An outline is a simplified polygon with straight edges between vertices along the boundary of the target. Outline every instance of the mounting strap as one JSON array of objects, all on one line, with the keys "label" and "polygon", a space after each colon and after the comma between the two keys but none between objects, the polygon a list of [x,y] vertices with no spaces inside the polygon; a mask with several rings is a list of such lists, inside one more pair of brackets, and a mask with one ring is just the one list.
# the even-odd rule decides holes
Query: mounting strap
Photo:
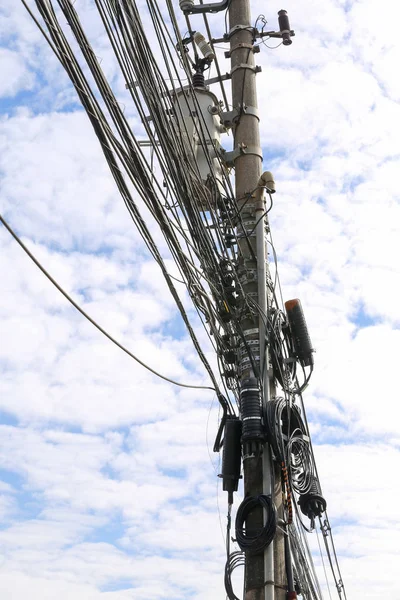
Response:
[{"label": "mounting strap", "polygon": [[248,49],[253,51],[253,53],[257,53],[261,50],[259,45],[255,46],[254,44],[246,43],[240,43],[235,46],[229,50],[225,52],[224,53],[225,58],[230,58],[233,52],[239,49]]},{"label": "mounting strap", "polygon": [[229,40],[232,36],[240,31],[246,30],[252,32],[254,35],[255,29],[255,28],[250,25],[237,24],[237,25],[230,29],[230,31],[226,34],[224,34],[224,39],[225,39]]},{"label": "mounting strap", "polygon": [[223,152],[222,159],[228,167],[233,167],[236,159],[241,156],[246,155],[254,155],[258,156],[263,161],[262,148],[259,146],[248,146],[244,147],[240,146],[229,152]]},{"label": "mounting strap", "polygon": [[254,116],[259,120],[260,120],[258,107],[256,107],[245,105],[240,105],[234,108],[230,111],[222,112],[219,115],[222,122],[225,127],[233,127],[237,118],[239,118],[241,114],[245,114],[249,115]]},{"label": "mounting strap", "polygon": [[231,75],[236,71],[240,69],[249,69],[255,73],[257,73],[261,72],[262,69],[260,65],[253,66],[246,63],[242,63],[238,65],[237,65],[231,69],[230,74]]}]

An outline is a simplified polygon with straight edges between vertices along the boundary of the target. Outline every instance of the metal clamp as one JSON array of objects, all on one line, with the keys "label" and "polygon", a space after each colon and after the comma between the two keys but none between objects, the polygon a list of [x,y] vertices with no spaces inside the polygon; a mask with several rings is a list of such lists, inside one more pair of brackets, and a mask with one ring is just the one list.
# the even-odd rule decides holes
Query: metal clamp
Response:
[{"label": "metal clamp", "polygon": [[[243,230],[245,230],[247,226],[248,227],[253,227],[255,224],[255,220],[253,217],[250,221],[250,219],[242,220],[242,221],[238,227],[238,229]],[[247,262],[252,262],[252,260],[251,260]]]},{"label": "metal clamp", "polygon": [[259,111],[257,107],[250,106],[246,105],[239,105],[238,107],[234,108],[230,111],[222,112],[218,113],[222,122],[225,127],[233,127],[237,119],[243,114],[250,115],[255,117],[260,121]]},{"label": "metal clamp", "polygon": [[253,355],[252,357],[246,356],[242,358],[241,357],[240,363],[241,367],[243,363],[251,362],[255,361],[259,361],[260,360],[260,356],[258,355]]},{"label": "metal clamp", "polygon": [[240,276],[239,279],[240,282],[249,281],[256,281],[258,272],[257,269],[251,269],[253,270],[248,269],[244,274],[245,275]]},{"label": "metal clamp", "polygon": [[259,329],[257,328],[253,328],[244,330],[243,331],[244,336],[253,335],[259,334]]},{"label": "metal clamp", "polygon": [[251,238],[256,237],[256,232],[254,226],[252,230],[246,230],[246,231],[242,233],[238,233],[236,236],[237,239],[240,240],[238,239]]},{"label": "metal clamp", "polygon": [[249,69],[255,73],[258,73],[262,71],[262,69],[260,65],[256,65],[256,66],[245,63],[240,63],[231,69],[230,74],[231,75],[236,71],[240,69]]},{"label": "metal clamp", "polygon": [[222,154],[222,159],[228,167],[233,167],[235,160],[241,156],[246,155],[254,155],[258,156],[263,161],[262,148],[259,146],[252,146],[254,145],[248,146],[244,145],[236,147],[233,151],[229,152],[223,151]]},{"label": "metal clamp", "polygon": [[245,202],[240,210],[242,213],[243,214],[251,213],[255,208],[255,204],[246,202],[246,204]]},{"label": "metal clamp", "polygon": [[222,0],[221,2],[207,3],[209,4],[194,5],[193,0],[180,0],[180,7],[182,11],[186,14],[212,13],[219,12],[228,8],[229,0]]},{"label": "metal clamp", "polygon": [[240,43],[235,46],[229,50],[224,53],[225,58],[231,58],[232,53],[237,50],[240,49],[248,49],[256,53],[260,52],[260,46],[258,45],[256,46],[252,44],[246,43]]},{"label": "metal clamp", "polygon": [[230,30],[227,34],[224,34],[224,39],[228,40],[235,34],[239,32],[244,30],[249,31],[254,34],[255,30],[255,28],[250,25],[249,25],[238,24],[233,27]]},{"label": "metal clamp", "polygon": [[[249,340],[246,340],[246,345],[242,340],[239,345],[240,349],[245,348],[246,348],[249,346],[255,346],[259,345],[259,340],[257,339],[253,339]],[[258,334],[259,332],[258,328],[257,330],[253,330]],[[253,331],[252,329],[251,331]]]}]

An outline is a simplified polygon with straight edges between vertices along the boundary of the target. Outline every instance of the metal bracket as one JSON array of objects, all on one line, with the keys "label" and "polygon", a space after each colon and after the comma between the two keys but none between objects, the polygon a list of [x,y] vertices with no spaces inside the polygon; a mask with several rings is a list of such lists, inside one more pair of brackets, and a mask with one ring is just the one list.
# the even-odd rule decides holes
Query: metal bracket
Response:
[{"label": "metal bracket", "polygon": [[239,280],[241,283],[249,281],[256,281],[257,279],[258,272],[257,269],[249,269],[244,274],[239,277]]},{"label": "metal bracket", "polygon": [[[245,348],[247,348],[247,346],[255,346],[259,345],[259,340],[258,338],[256,339],[246,340],[246,345],[242,340],[240,343],[239,347],[240,349]],[[259,332],[258,328],[257,330],[251,330],[249,331],[253,331],[258,334]]]},{"label": "metal bracket", "polygon": [[256,35],[257,38],[269,37],[272,38],[282,38],[282,34],[285,33],[289,33],[291,37],[295,37],[295,34],[294,30],[284,30],[281,32],[270,31],[264,32],[258,32]]},{"label": "metal bracket", "polygon": [[240,114],[245,114],[253,116],[260,120],[259,111],[257,107],[250,106],[246,105],[239,105],[239,107],[234,108],[230,111],[222,112],[219,115],[223,125],[228,128],[234,126],[236,120],[242,115]]},{"label": "metal bracket", "polygon": [[[259,329],[257,328],[253,328],[244,330],[243,331],[244,336],[253,335],[258,335],[259,333]],[[256,341],[258,341],[257,339]]]},{"label": "metal bracket", "polygon": [[253,212],[255,208],[255,204],[253,203],[248,203],[246,202],[240,210],[242,214],[242,215]]},{"label": "metal bracket", "polygon": [[[253,226],[257,223],[256,222],[254,218],[250,219],[243,220],[245,219],[243,219],[238,227],[241,231],[246,230],[246,227],[255,227]],[[253,261],[255,260],[251,259],[247,262],[255,262]]]},{"label": "metal bracket", "polygon": [[184,14],[196,14],[210,12],[210,13],[219,12],[228,8],[229,4],[229,0],[225,0],[209,4],[203,4],[195,6],[192,0],[180,0],[180,7]]},{"label": "metal bracket", "polygon": [[247,356],[243,357],[240,361],[240,366],[244,365],[242,364],[245,363],[249,363],[253,361],[258,361],[260,360],[260,356],[259,355],[255,355],[251,357]]},{"label": "metal bracket", "polygon": [[254,155],[258,156],[263,161],[262,148],[259,146],[239,146],[230,152],[223,151],[222,155],[222,159],[227,167],[233,167],[235,160],[241,156],[246,155]]},{"label": "metal bracket", "polygon": [[241,63],[232,68],[230,72],[231,75],[236,71],[240,69],[249,69],[255,73],[258,73],[262,71],[262,69],[260,65],[258,65],[254,66],[246,63]]}]

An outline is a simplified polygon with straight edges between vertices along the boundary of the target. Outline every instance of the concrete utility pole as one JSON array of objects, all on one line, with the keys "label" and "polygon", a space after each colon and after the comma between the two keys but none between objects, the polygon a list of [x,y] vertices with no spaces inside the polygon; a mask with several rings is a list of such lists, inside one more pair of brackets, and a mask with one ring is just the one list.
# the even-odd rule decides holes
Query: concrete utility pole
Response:
[{"label": "concrete utility pole", "polygon": [[[234,134],[234,157],[236,198],[242,217],[244,229],[251,234],[250,243],[252,251],[244,237],[239,241],[242,258],[239,263],[238,272],[246,295],[256,300],[261,314],[258,327],[254,327],[254,318],[243,310],[241,325],[247,343],[256,357],[256,364],[264,374],[261,390],[262,404],[268,402],[275,393],[274,379],[270,368],[268,346],[265,342],[266,327],[265,323],[271,307],[267,292],[268,272],[265,232],[266,225],[264,191],[260,186],[268,185],[262,176],[262,152],[260,147],[259,120],[257,107],[256,72],[254,57],[254,34],[250,11],[250,0],[231,0],[229,9],[231,70],[232,78],[232,98],[233,110],[237,112]],[[278,527],[274,540],[261,555],[246,555],[245,600],[286,600],[286,583],[283,535]],[[261,456],[256,444],[243,444],[244,496],[272,495],[280,519],[282,512],[282,499],[280,466],[273,467],[268,443],[258,442],[262,449]],[[261,507],[251,512],[245,526],[252,531],[263,528],[264,515]],[[255,374],[243,348],[240,364],[241,380],[254,381]],[[272,490],[272,469],[275,470],[275,490]],[[242,231],[238,228],[239,237]]]}]

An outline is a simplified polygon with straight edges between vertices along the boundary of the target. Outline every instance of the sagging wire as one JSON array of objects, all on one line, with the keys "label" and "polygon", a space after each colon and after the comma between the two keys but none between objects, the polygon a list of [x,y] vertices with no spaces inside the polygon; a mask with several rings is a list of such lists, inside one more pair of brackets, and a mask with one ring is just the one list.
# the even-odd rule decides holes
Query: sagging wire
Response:
[{"label": "sagging wire", "polygon": [[79,305],[72,298],[51,275],[27,247],[0,213],[0,221],[19,245],[40,270],[57,289],[72,305],[79,312],[106,337],[129,356],[131,358],[153,374],[162,379],[177,386],[194,389],[203,389],[216,391],[213,387],[207,386],[200,386],[178,382],[159,373],[141,360],[113,337],[101,326]]}]

